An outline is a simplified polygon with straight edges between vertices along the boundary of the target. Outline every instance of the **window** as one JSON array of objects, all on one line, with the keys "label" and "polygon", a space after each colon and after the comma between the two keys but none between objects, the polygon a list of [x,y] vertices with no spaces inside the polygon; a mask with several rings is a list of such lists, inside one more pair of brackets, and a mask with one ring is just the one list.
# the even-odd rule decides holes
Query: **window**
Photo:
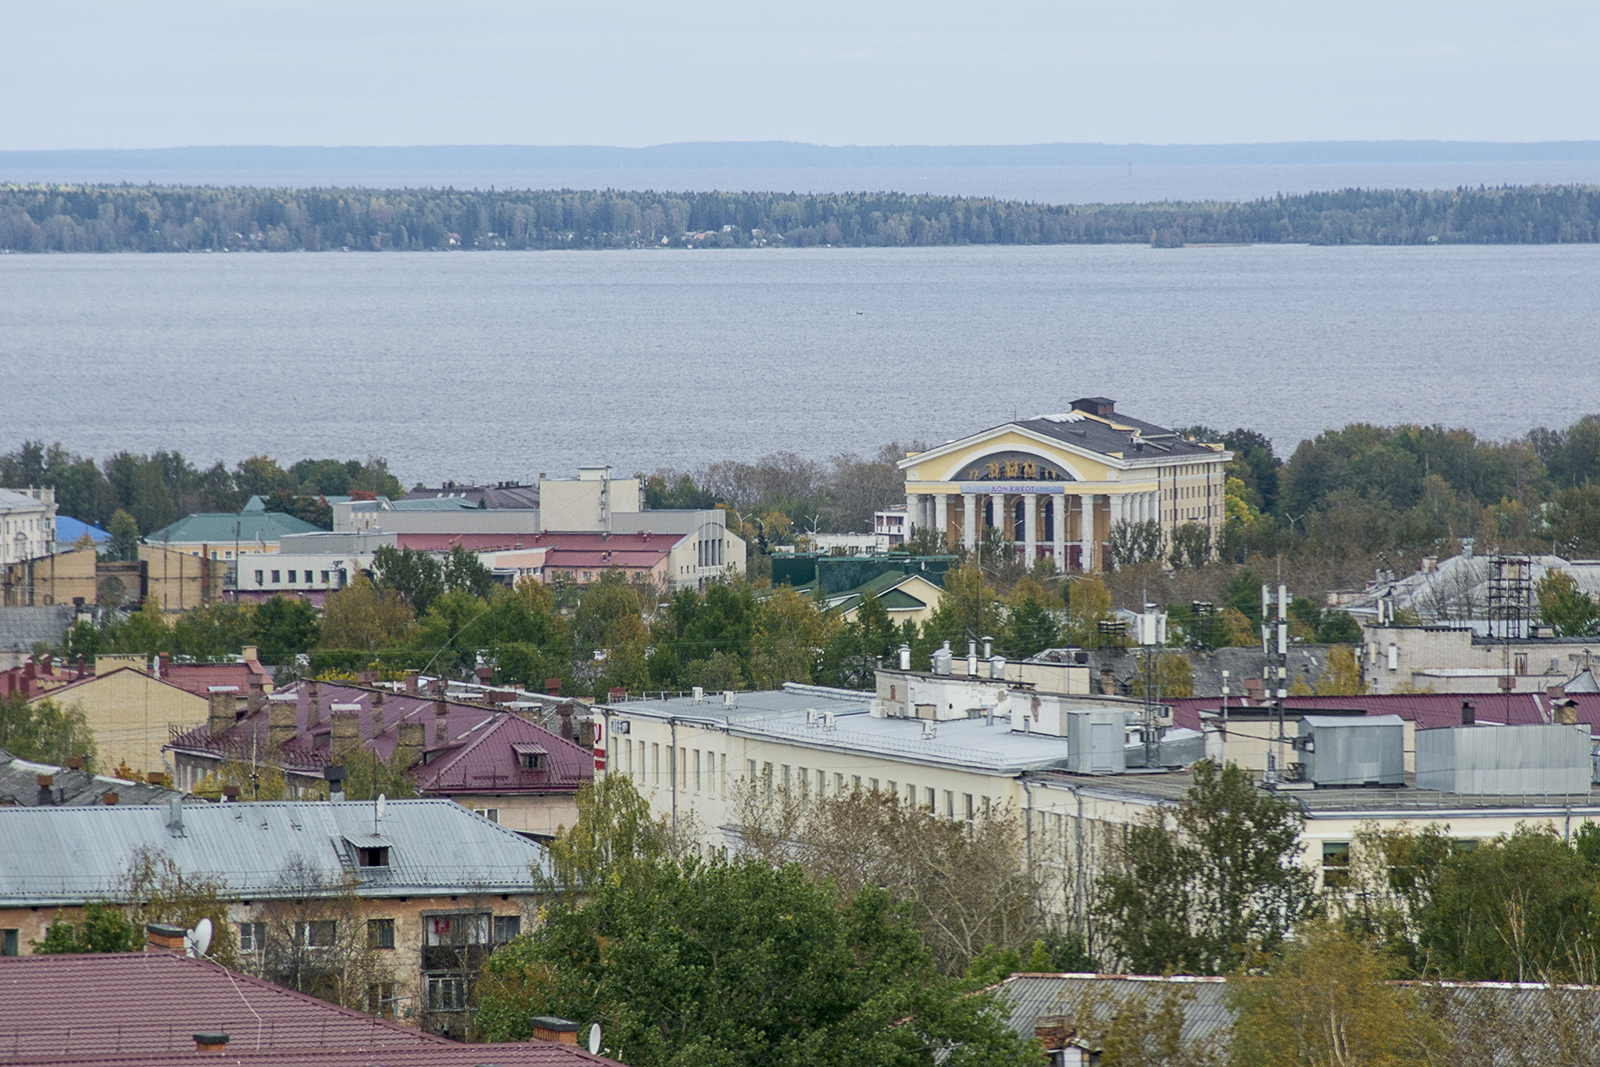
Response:
[{"label": "window", "polygon": [[467,1003],[467,982],[463,976],[431,974],[427,976],[427,1010],[441,1012],[465,1010]]},{"label": "window", "polygon": [[325,948],[334,946],[337,933],[337,922],[333,920],[315,920],[307,922],[296,922],[295,927],[295,936],[297,944],[309,948]]},{"label": "window", "polygon": [[965,818],[970,820],[974,818],[975,812],[973,794],[963,794],[964,802],[964,810]]},{"label": "window", "polygon": [[287,573],[287,581],[290,585],[296,582],[296,570],[289,570]]},{"label": "window", "polygon": [[369,949],[395,949],[394,923],[393,919],[369,919],[367,923],[367,940]]},{"label": "window", "polygon": [[781,766],[781,778],[782,788],[785,793],[789,792],[791,784],[791,766],[786,764]]},{"label": "window", "polygon": [[869,778],[869,790],[876,793],[879,789],[879,780],[876,778]]},{"label": "window", "polygon": [[0,931],[0,956],[19,956],[19,929],[8,928]]},{"label": "window", "polygon": [[701,750],[696,749],[693,753],[693,765],[694,769],[693,784],[693,788],[696,793],[702,792],[702,754]]},{"label": "window", "polygon": [[357,847],[356,851],[359,868],[387,868],[389,864],[389,848],[385,846],[374,846],[372,847]]},{"label": "window", "polygon": [[1338,842],[1328,841],[1322,843],[1322,866],[1323,884],[1325,888],[1344,888],[1350,884],[1350,854],[1348,842]]},{"label": "window", "polygon": [[925,810],[931,813],[936,811],[936,790],[930,787],[925,790]]},{"label": "window", "polygon": [[816,790],[819,797],[823,796],[825,789],[825,772],[819,769],[816,773]]},{"label": "window", "polygon": [[860,775],[852,775],[852,785],[853,791],[859,792],[862,787],[862,780]]},{"label": "window", "polygon": [[763,762],[762,767],[762,782],[766,790],[770,792],[773,784],[774,772],[773,764],[769,762]]},{"label": "window", "polygon": [[281,572],[278,570],[271,570],[271,582],[278,585],[281,581],[280,576]]},{"label": "window", "polygon": [[843,774],[835,772],[835,796],[843,796],[845,793],[845,779]]},{"label": "window", "polygon": [[395,1000],[393,983],[386,982],[369,984],[367,991],[367,1009],[369,1014],[390,1019],[395,1019]]},{"label": "window", "polygon": [[262,922],[243,922],[238,924],[239,939],[239,948],[241,952],[264,952],[266,939],[266,924]]},{"label": "window", "polygon": [[494,943],[498,945],[505,944],[520,934],[521,916],[511,915],[513,916],[495,916],[493,922],[493,931]]},{"label": "window", "polygon": [[755,783],[757,777],[756,764],[755,760],[748,760],[748,781],[753,784]]},{"label": "window", "polygon": [[480,945],[489,943],[491,928],[489,914],[477,911],[424,914],[424,946],[447,946]]},{"label": "window", "polygon": [[487,820],[498,825],[498,817],[499,813],[497,808],[485,808],[482,813]]},{"label": "window", "polygon": [[257,569],[254,573],[255,584],[258,586],[264,585],[264,571]]},{"label": "window", "polygon": [[659,744],[652,743],[651,748],[653,773],[652,784],[659,786],[661,781]]},{"label": "window", "polygon": [[944,793],[946,811],[945,812],[946,816],[950,818],[955,818],[955,808],[954,795],[953,791],[946,790]]},{"label": "window", "polygon": [[321,583],[325,585],[329,583],[330,573],[326,570],[321,572]]},{"label": "window", "polygon": [[519,754],[519,762],[522,769],[531,770],[536,770],[541,769],[542,765],[541,754],[532,752],[524,752]]}]

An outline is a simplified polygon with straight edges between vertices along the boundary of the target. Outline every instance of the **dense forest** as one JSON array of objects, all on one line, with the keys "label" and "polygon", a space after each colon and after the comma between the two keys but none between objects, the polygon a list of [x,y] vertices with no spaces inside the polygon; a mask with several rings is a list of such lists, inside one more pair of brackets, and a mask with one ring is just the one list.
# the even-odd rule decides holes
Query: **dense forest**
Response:
[{"label": "dense forest", "polygon": [[1210,243],[1403,244],[1446,243],[1498,244],[1600,242],[1600,186],[1481,187],[1439,191],[1359,190],[1275,196],[1244,203],[1216,202],[1069,206],[975,198],[889,193],[811,194],[752,192],[501,191],[247,188],[0,184],[0,249],[24,252],[326,251],[595,249],[640,247],[909,246],[985,244],[1148,243],[1166,247]]}]

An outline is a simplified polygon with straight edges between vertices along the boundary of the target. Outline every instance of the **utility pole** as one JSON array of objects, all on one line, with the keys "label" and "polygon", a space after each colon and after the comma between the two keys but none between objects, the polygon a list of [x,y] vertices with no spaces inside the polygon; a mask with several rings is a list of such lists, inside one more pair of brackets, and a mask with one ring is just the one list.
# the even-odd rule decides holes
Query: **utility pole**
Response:
[{"label": "utility pole", "polygon": [[1287,671],[1286,665],[1288,636],[1287,586],[1280,582],[1277,586],[1277,616],[1275,626],[1267,623],[1272,602],[1272,590],[1269,584],[1262,584],[1261,632],[1265,665],[1263,676],[1263,688],[1273,690],[1277,724],[1276,745],[1269,752],[1265,778],[1267,782],[1276,782],[1287,766],[1284,754],[1287,742],[1284,719],[1284,702],[1287,695],[1286,681]]}]

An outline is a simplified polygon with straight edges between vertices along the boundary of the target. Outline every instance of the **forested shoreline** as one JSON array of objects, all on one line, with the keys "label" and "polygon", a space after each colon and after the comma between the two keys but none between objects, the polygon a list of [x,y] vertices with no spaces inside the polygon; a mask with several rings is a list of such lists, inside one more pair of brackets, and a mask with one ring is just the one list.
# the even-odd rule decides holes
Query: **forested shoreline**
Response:
[{"label": "forested shoreline", "polygon": [[29,252],[375,251],[602,249],[656,247],[851,247],[1143,243],[1166,247],[1216,243],[1282,243],[1400,245],[1594,243],[1600,240],[1600,186],[1473,187],[1434,191],[1360,189],[1270,197],[1247,202],[1059,205],[994,199],[893,193],[803,194],[767,192],[497,191],[441,189],[298,189],[0,183],[0,251]]}]

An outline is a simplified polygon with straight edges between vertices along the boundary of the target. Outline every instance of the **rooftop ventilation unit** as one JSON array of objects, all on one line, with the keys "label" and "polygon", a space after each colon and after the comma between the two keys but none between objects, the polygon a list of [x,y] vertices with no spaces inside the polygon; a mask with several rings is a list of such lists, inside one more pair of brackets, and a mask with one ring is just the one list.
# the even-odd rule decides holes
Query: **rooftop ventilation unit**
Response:
[{"label": "rooftop ventilation unit", "polygon": [[1396,715],[1338,717],[1307,715],[1299,722],[1299,736],[1292,742],[1300,754],[1304,780],[1318,787],[1373,787],[1402,786],[1404,782],[1404,721]]},{"label": "rooftop ventilation unit", "polygon": [[1592,776],[1590,731],[1587,725],[1529,724],[1464,726],[1416,731],[1416,788],[1470,795],[1588,795]]},{"label": "rooftop ventilation unit", "polygon": [[1067,769],[1073,773],[1088,774],[1119,774],[1126,770],[1124,714],[1121,710],[1097,710],[1093,711],[1064,711],[1062,716],[1066,721],[1068,745]]}]

